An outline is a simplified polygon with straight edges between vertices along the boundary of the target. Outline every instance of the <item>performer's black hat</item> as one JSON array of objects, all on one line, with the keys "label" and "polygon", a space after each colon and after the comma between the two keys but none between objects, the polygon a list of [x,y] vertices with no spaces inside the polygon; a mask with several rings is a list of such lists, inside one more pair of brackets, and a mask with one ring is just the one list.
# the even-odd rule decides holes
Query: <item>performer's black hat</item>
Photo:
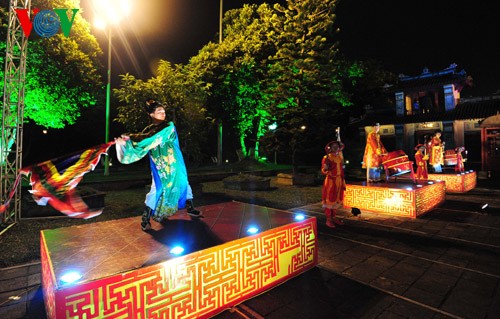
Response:
[{"label": "performer's black hat", "polygon": [[325,152],[328,154],[332,152],[332,147],[335,143],[336,144],[339,146],[339,151],[342,151],[344,148],[344,144],[342,142],[338,141],[330,141],[325,147]]},{"label": "performer's black hat", "polygon": [[425,148],[425,145],[423,144],[420,144],[416,145],[414,149],[418,151],[420,148]]},{"label": "performer's black hat", "polygon": [[153,113],[157,107],[164,106],[163,104],[151,98],[148,98],[145,103],[146,105],[144,109],[149,114]]}]

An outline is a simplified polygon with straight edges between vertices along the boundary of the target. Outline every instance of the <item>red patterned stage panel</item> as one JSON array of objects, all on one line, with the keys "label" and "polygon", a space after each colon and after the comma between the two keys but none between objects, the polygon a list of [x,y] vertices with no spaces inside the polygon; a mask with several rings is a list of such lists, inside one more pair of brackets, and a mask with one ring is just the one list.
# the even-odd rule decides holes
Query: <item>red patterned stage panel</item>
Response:
[{"label": "red patterned stage panel", "polygon": [[431,181],[427,183],[421,183],[415,184],[408,182],[369,184],[366,187],[365,183],[355,184],[347,184],[344,199],[344,206],[351,208],[355,207],[362,210],[366,210],[378,213],[397,216],[416,218],[434,208],[445,200],[445,184],[441,181]]},{"label": "red patterned stage panel", "polygon": [[[318,260],[316,219],[312,217],[296,222],[292,213],[238,202],[230,202],[201,207],[206,218],[192,221],[183,210],[162,225],[152,221],[153,229],[147,233],[140,230],[140,217],[130,218],[41,231],[41,242],[42,283],[47,314],[47,318],[207,318],[259,294],[317,265]],[[61,281],[62,276],[70,270],[79,272],[83,277],[76,283],[66,284]],[[172,255],[169,250],[179,242],[189,248],[187,253],[179,257]],[[261,232],[250,236],[246,234],[246,229],[252,225],[258,227]]]},{"label": "red patterned stage panel", "polygon": [[447,173],[435,174],[429,174],[428,178],[431,180],[441,180],[445,182],[446,186],[446,193],[464,193],[469,191],[475,188],[477,183],[477,175],[475,171],[469,171],[464,173],[445,174]]}]

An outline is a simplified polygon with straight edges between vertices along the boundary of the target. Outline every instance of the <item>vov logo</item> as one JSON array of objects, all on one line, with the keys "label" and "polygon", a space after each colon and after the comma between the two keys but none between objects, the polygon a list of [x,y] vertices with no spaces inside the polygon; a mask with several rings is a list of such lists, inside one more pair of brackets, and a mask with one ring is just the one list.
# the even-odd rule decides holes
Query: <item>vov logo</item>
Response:
[{"label": "vov logo", "polygon": [[[65,36],[68,37],[76,15],[79,9],[69,9],[59,8],[51,10],[41,10],[35,7],[32,11],[32,21],[30,21],[28,14],[28,9],[14,9],[20,22],[23,32],[26,37],[30,36],[32,29],[34,29],[39,36],[47,38],[56,34],[60,28]],[[69,20],[67,13],[68,9],[72,11],[72,16]]]}]

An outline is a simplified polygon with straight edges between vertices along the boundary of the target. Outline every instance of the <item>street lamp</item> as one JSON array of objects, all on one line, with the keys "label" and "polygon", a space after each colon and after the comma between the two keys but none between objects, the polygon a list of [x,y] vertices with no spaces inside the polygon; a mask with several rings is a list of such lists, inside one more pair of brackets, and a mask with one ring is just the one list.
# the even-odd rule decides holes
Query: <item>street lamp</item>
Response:
[{"label": "street lamp", "polygon": [[[107,29],[108,40],[107,75],[106,98],[105,129],[105,143],[109,142],[110,110],[111,86],[111,70],[112,48],[112,29],[111,24],[117,24],[120,20],[122,18],[126,16],[130,13],[130,2],[127,0],[110,0],[106,1],[98,0],[94,0],[94,10],[96,17],[94,25],[99,29]],[[109,156],[105,154],[104,171],[104,175],[109,175]]]}]

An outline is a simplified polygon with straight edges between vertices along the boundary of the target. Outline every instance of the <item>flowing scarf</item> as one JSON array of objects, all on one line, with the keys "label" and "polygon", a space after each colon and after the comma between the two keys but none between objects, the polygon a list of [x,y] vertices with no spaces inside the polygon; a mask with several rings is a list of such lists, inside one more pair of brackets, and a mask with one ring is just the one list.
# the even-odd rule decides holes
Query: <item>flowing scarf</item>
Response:
[{"label": "flowing scarf", "polygon": [[101,154],[107,154],[108,148],[116,143],[113,141],[96,146],[89,149],[72,154],[22,168],[19,173],[6,201],[0,207],[0,214],[4,213],[7,209],[19,183],[22,175],[29,177],[31,188],[30,192],[38,205],[44,206],[48,204],[62,213],[70,217],[88,219],[102,214],[102,208],[93,210],[89,208],[76,191],[76,187],[82,179],[84,175],[95,168],[99,162]]}]

